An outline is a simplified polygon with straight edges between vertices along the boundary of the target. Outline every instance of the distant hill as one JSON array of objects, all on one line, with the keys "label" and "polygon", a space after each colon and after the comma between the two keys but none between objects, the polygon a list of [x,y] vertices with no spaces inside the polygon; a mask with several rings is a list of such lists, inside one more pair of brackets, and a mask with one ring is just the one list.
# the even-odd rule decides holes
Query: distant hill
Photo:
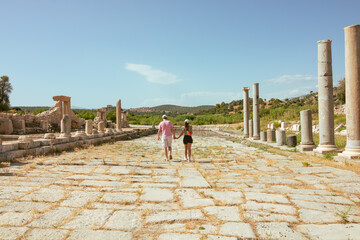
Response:
[{"label": "distant hill", "polygon": [[188,113],[193,114],[201,111],[208,110],[214,107],[213,105],[204,105],[193,107],[187,107],[175,105],[171,105],[167,104],[169,105],[161,105],[153,107],[129,108],[129,112],[149,113],[160,113],[158,112],[165,113],[173,113],[184,114]]}]

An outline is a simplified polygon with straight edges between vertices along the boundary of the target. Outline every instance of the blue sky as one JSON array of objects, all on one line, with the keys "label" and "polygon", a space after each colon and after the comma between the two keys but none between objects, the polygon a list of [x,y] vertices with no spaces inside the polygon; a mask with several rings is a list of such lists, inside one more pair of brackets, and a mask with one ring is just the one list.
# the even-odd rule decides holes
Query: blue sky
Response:
[{"label": "blue sky", "polygon": [[9,75],[14,90],[10,96],[12,106],[53,106],[52,95],[72,96],[72,106],[96,108],[114,104],[120,98],[124,108],[172,104],[190,106],[228,102],[242,98],[242,88],[256,82],[260,83],[260,97],[267,99],[293,97],[317,90],[317,40],[332,39],[334,85],[344,76],[344,27],[360,23],[360,1],[304,1],[286,0],[282,1],[202,0],[64,0],[0,0],[1,17],[0,26],[0,75]]}]

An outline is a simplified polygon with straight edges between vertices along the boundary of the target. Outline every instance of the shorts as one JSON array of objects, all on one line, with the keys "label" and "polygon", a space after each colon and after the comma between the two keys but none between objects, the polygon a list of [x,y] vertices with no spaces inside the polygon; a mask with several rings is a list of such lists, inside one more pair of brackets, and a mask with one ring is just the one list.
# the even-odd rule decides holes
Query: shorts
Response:
[{"label": "shorts", "polygon": [[171,147],[172,145],[172,136],[167,136],[169,137],[163,137],[162,140],[162,145],[164,148]]},{"label": "shorts", "polygon": [[187,135],[185,135],[183,139],[183,142],[184,144],[193,143],[193,140],[191,136]]}]

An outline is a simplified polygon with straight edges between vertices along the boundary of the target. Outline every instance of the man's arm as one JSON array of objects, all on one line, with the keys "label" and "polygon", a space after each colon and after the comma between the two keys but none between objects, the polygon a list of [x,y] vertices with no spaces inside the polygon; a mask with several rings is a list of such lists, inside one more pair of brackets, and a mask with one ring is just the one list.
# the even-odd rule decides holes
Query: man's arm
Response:
[{"label": "man's arm", "polygon": [[175,139],[175,132],[173,127],[172,126],[171,131],[173,135],[173,139]]},{"label": "man's arm", "polygon": [[160,140],[160,136],[161,130],[159,127],[158,134],[158,140]]}]

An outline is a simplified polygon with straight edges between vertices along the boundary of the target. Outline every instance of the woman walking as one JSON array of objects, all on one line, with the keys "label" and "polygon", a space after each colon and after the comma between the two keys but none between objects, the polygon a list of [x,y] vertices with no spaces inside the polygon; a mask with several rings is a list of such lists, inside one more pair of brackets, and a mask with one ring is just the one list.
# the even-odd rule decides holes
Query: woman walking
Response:
[{"label": "woman walking", "polygon": [[190,122],[187,118],[184,122],[184,126],[182,127],[182,131],[178,138],[180,138],[183,134],[184,136],[183,141],[185,150],[184,148],[185,153],[184,160],[186,160],[189,162],[191,162],[191,146],[193,142],[192,135],[192,126],[190,126]]}]

